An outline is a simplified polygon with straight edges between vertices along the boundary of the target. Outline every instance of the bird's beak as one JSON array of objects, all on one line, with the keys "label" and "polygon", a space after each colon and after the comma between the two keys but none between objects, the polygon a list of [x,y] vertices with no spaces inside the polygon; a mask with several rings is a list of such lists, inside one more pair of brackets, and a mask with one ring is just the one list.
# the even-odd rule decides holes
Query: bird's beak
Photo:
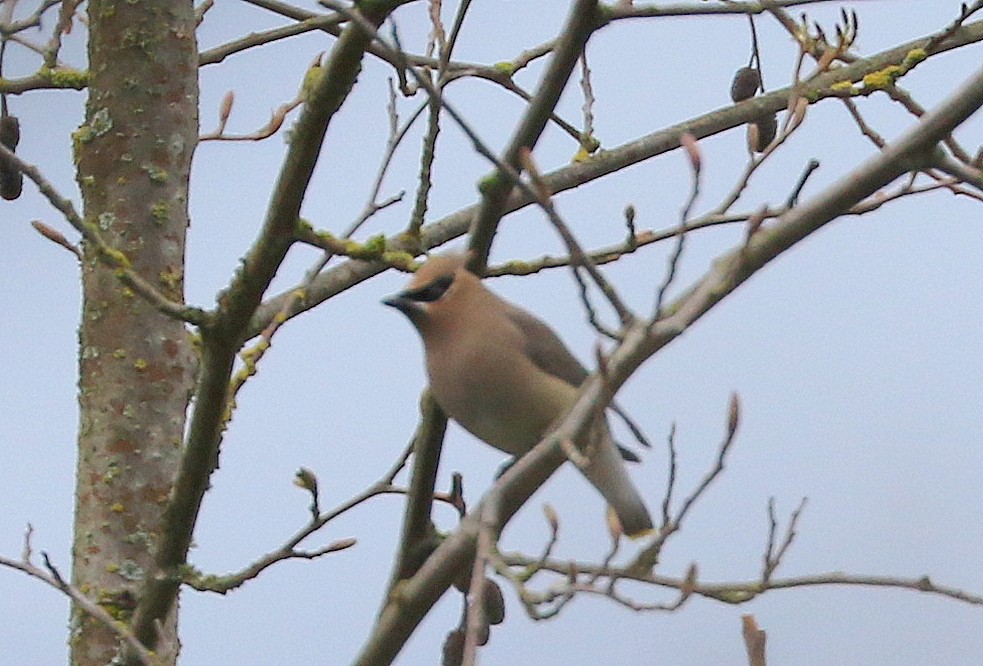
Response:
[{"label": "bird's beak", "polygon": [[419,311],[421,307],[419,302],[407,297],[404,292],[400,292],[382,300],[383,304],[394,308],[402,312],[408,316],[411,316]]}]

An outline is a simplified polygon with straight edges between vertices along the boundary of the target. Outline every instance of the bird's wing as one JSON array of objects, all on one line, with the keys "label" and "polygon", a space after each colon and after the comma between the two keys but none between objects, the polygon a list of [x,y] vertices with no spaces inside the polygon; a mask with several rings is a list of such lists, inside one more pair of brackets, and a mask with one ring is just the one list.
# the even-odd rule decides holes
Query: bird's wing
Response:
[{"label": "bird's wing", "polygon": [[[575,386],[579,386],[589,374],[550,327],[531,314],[511,304],[507,304],[506,317],[521,330],[524,338],[524,352],[536,366],[545,372]],[[639,456],[619,442],[617,447],[623,459],[630,462],[640,462]],[[613,406],[616,411],[620,412],[620,408]]]},{"label": "bird's wing", "polygon": [[539,368],[548,374],[556,377],[573,386],[578,386],[588,377],[588,372],[572,354],[551,328],[533,315],[509,303],[506,314],[509,320],[519,328],[524,337],[524,351],[527,357]]}]

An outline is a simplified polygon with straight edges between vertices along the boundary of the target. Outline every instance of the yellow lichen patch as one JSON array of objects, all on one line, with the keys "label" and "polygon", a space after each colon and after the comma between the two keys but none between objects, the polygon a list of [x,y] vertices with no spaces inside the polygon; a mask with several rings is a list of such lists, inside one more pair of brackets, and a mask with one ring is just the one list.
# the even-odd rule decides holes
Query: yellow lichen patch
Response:
[{"label": "yellow lichen patch", "polygon": [[893,85],[899,76],[904,73],[899,65],[891,65],[875,72],[868,74],[863,78],[863,82],[866,87],[872,89],[883,89]]},{"label": "yellow lichen patch", "polygon": [[164,169],[155,165],[144,165],[142,168],[148,175],[151,181],[160,184],[166,183],[169,177],[168,172]]},{"label": "yellow lichen patch", "polygon": [[737,604],[746,603],[755,597],[756,593],[752,591],[742,590],[727,590],[719,592],[714,596],[724,603]]},{"label": "yellow lichen patch", "polygon": [[582,163],[590,161],[591,155],[585,147],[581,146],[571,159],[571,163]]},{"label": "yellow lichen patch", "polygon": [[313,62],[306,72],[301,86],[300,97],[304,102],[310,101],[318,88],[324,76],[325,71],[321,64],[320,57]]},{"label": "yellow lichen patch", "polygon": [[581,147],[591,155],[600,149],[601,145],[600,141],[592,135],[590,135],[581,137]]},{"label": "yellow lichen patch", "polygon": [[262,340],[255,345],[245,350],[241,353],[241,357],[246,364],[255,363],[256,359],[262,355],[270,346],[269,340]]},{"label": "yellow lichen patch", "polygon": [[502,179],[496,172],[479,179],[477,186],[479,193],[486,195],[502,184]]},{"label": "yellow lichen patch", "polygon": [[[133,609],[132,596],[127,592],[115,592],[103,591],[99,596],[98,603],[112,618],[118,622],[127,622],[132,616]],[[106,569],[111,573],[118,573],[121,567],[114,565]]]},{"label": "yellow lichen patch", "polygon": [[129,269],[132,265],[130,261],[123,252],[109,247],[100,247],[100,253],[106,262],[115,267],[122,269]]},{"label": "yellow lichen patch", "polygon": [[407,252],[395,251],[388,251],[383,253],[383,260],[389,265],[402,270],[409,271],[414,269],[414,259],[413,255]]},{"label": "yellow lichen patch", "polygon": [[150,207],[151,215],[155,223],[162,224],[169,219],[171,210],[169,202],[165,200],[159,200]]},{"label": "yellow lichen patch", "polygon": [[344,241],[337,239],[334,235],[327,231],[318,231],[313,233],[317,240],[324,248],[336,253],[344,253],[345,245]]},{"label": "yellow lichen patch", "polygon": [[520,260],[511,260],[501,265],[501,271],[506,274],[511,275],[526,275],[538,272],[540,268],[528,262]]},{"label": "yellow lichen patch", "polygon": [[924,48],[916,48],[909,51],[906,55],[902,63],[902,66],[906,72],[921,62],[927,59],[928,55]]},{"label": "yellow lichen patch", "polygon": [[41,67],[38,71],[38,75],[49,82],[56,87],[80,90],[86,87],[89,81],[89,72],[61,66],[56,68]]},{"label": "yellow lichen patch", "polygon": [[494,63],[493,67],[496,71],[501,73],[510,78],[511,78],[514,73],[516,69],[515,65],[511,62],[503,61],[503,62]]},{"label": "yellow lichen patch", "polygon": [[[228,424],[231,420],[233,413],[237,407],[237,402],[234,397],[229,399],[222,417],[222,427],[223,431],[227,428]],[[235,378],[233,381],[233,387],[237,386]]]},{"label": "yellow lichen patch", "polygon": [[111,505],[110,510],[115,513],[122,513],[126,511],[125,507],[122,503],[118,502]]},{"label": "yellow lichen patch", "polygon": [[346,241],[344,244],[344,254],[352,258],[364,260],[368,261],[380,259],[385,251],[386,239],[382,233],[369,238],[363,243],[359,243],[355,241]]},{"label": "yellow lichen patch", "polygon": [[112,481],[120,475],[121,471],[119,464],[115,461],[111,461],[107,468],[107,469],[103,476],[103,483],[108,485],[112,483]]},{"label": "yellow lichen patch", "polygon": [[176,290],[180,288],[182,277],[180,273],[172,270],[166,270],[160,272],[158,275],[159,282],[169,289]]}]

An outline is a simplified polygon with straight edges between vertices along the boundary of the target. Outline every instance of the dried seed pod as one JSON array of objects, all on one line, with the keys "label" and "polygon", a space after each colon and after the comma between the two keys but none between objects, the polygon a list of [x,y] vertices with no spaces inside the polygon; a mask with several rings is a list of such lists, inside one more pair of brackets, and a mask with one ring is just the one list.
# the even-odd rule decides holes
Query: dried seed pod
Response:
[{"label": "dried seed pod", "polygon": [[759,70],[755,68],[743,67],[736,71],[732,84],[730,93],[732,100],[736,103],[751,98],[756,94],[761,82]]},{"label": "dried seed pod", "polygon": [[11,201],[17,199],[22,194],[23,180],[23,175],[14,167],[0,163],[0,197],[6,200]]},{"label": "dried seed pod", "polygon": [[499,585],[494,580],[486,579],[483,598],[483,608],[486,620],[492,625],[497,625],[502,623],[505,618],[505,603],[503,594]]},{"label": "dried seed pod", "polygon": [[748,125],[748,135],[749,145],[754,152],[763,152],[775,138],[778,126],[777,115],[773,114],[760,117],[755,121]]},{"label": "dried seed pod", "polygon": [[0,116],[0,142],[11,151],[15,151],[20,139],[19,120],[14,116],[10,115]]},{"label": "dried seed pod", "polygon": [[[4,158],[0,156],[0,197],[6,200],[13,200],[18,198],[22,192],[23,176],[17,167]],[[0,118],[0,142],[13,153],[16,148],[20,139],[19,121],[15,116],[5,115]]]},{"label": "dried seed pod", "polygon": [[483,646],[487,644],[490,637],[490,625],[486,622],[480,626],[476,636],[476,644],[479,646]]},{"label": "dried seed pod", "polygon": [[470,564],[462,569],[455,578],[453,582],[454,587],[463,594],[467,594],[470,588],[473,574],[473,559]]},{"label": "dried seed pod", "polygon": [[465,644],[465,633],[459,630],[455,630],[448,633],[443,644],[442,666],[459,666],[462,664]]}]

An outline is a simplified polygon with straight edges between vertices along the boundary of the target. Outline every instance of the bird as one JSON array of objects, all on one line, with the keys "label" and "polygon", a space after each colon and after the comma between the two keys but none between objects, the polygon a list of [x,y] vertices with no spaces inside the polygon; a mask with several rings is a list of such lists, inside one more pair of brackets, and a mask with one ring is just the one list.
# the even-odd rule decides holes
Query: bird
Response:
[{"label": "bird", "polygon": [[[469,254],[454,252],[432,256],[416,270],[407,288],[382,301],[406,315],[422,338],[431,393],[443,411],[481,441],[518,458],[534,447],[575,403],[579,387],[589,374],[548,325],[527,311],[507,301],[485,287],[481,280],[465,268]],[[630,479],[617,444],[613,440],[605,418],[602,414],[587,432],[586,461],[578,467],[616,513],[622,530],[631,537],[643,536],[653,530],[651,515]]]}]

